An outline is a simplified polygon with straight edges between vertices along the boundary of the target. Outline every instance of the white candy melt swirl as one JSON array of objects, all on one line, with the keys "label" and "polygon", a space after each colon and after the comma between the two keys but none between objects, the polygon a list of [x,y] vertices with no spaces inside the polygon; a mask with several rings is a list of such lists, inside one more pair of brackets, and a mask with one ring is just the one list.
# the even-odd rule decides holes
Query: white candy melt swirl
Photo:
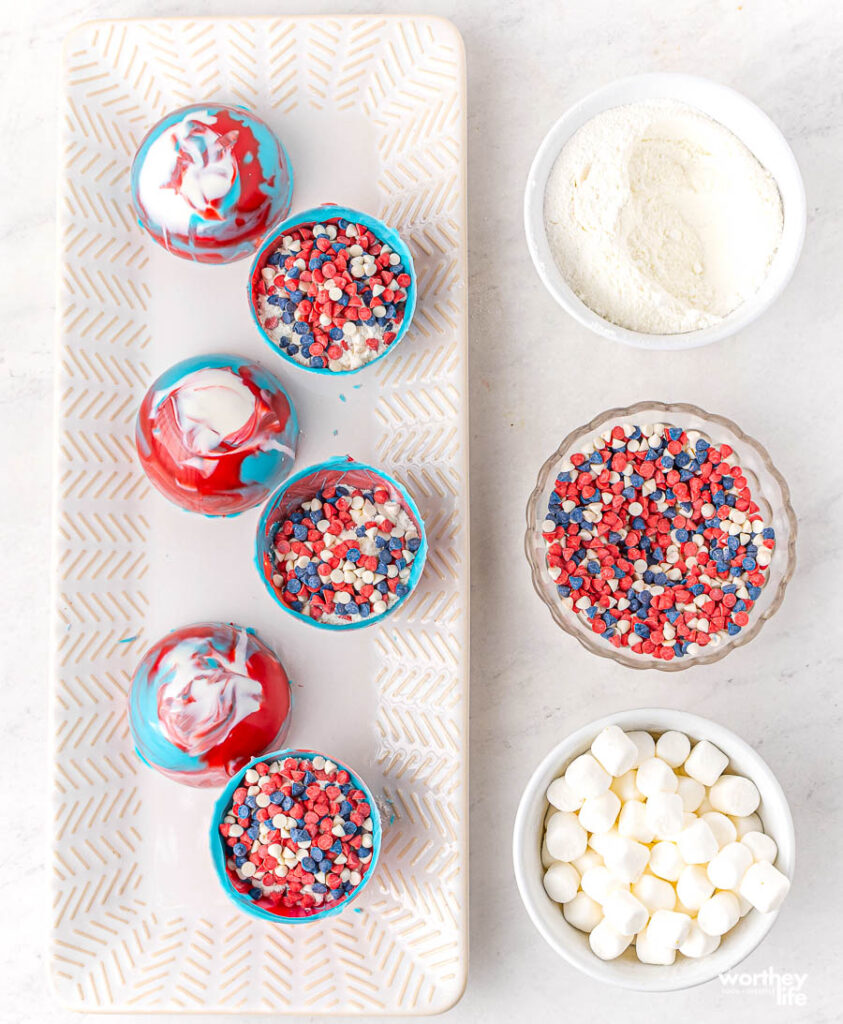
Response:
[{"label": "white candy melt swirl", "polygon": [[197,646],[193,641],[183,641],[163,655],[159,673],[168,680],[159,688],[158,699],[159,717],[162,727],[171,741],[192,756],[198,757],[222,743],[236,726],[261,707],[262,687],[260,681],[249,676],[246,662],[249,639],[246,629],[237,630],[236,646],[230,656],[206,639]]},{"label": "white candy melt swirl", "polygon": [[775,181],[744,144],[724,126],[689,106],[669,101],[654,101],[618,107],[602,112],[579,129],[564,146],[549,176],[545,196],[544,215],[548,240],[559,270],[578,297],[598,315],[624,328],[645,333],[684,333],[716,324],[751,297],[764,281],[778,246],[783,228],[782,201]]},{"label": "white candy melt swirl", "polygon": [[194,111],[159,135],[149,146],[140,169],[138,184],[138,197],[150,220],[183,235],[188,235],[193,217],[204,214],[207,208],[227,195],[236,179],[238,171],[233,152],[236,132],[220,136],[213,128],[217,118],[209,111]]},{"label": "white candy melt swirl", "polygon": [[190,450],[202,456],[215,453],[224,439],[234,435],[248,424],[255,412],[255,397],[240,377],[228,368],[205,368],[187,375],[174,392],[174,401],[177,420]]},{"label": "white candy melt swirl", "polygon": [[693,744],[685,734],[672,730],[658,736],[609,726],[598,735],[588,752],[574,759],[547,790],[548,807],[542,851],[545,890],[572,926],[588,934],[592,951],[604,961],[620,957],[633,943],[639,962],[671,966],[678,953],[690,958],[705,957],[718,948],[722,937],[753,909],[765,914],[776,911],[789,891],[790,880],[774,866],[778,852],[756,812],[761,798],[751,780],[725,772],[730,763],[726,755],[706,739]]}]

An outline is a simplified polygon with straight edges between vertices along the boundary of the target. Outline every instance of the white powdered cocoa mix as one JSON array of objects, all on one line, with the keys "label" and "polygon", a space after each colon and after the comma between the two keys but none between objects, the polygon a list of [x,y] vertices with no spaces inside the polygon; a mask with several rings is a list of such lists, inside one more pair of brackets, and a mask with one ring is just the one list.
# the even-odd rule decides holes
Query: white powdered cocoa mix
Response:
[{"label": "white powdered cocoa mix", "polygon": [[582,126],[563,147],[550,174],[545,194],[544,215],[548,239],[557,265],[572,290],[598,315],[624,328],[651,334],[684,333],[717,324],[756,292],[766,276],[784,228],[782,202],[775,180],[744,144],[727,128],[691,107],[672,101],[650,101],[608,109]]}]

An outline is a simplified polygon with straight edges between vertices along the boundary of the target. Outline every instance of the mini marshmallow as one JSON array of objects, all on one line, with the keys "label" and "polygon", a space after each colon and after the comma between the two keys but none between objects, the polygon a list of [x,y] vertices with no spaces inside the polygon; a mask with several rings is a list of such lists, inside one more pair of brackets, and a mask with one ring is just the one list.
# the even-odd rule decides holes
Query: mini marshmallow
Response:
[{"label": "mini marshmallow", "polygon": [[556,902],[563,904],[573,899],[579,889],[580,877],[578,872],[570,863],[556,862],[545,873],[543,882],[545,890],[550,898]]},{"label": "mini marshmallow", "polygon": [[669,948],[675,950],[684,942],[688,935],[692,919],[687,914],[664,910],[656,910],[647,926],[648,940],[657,948]]},{"label": "mini marshmallow", "polygon": [[574,759],[566,770],[564,778],[574,795],[583,799],[599,795],[609,789],[611,777],[593,756],[588,752]]},{"label": "mini marshmallow", "polygon": [[701,740],[692,749],[684,764],[684,770],[687,775],[705,786],[712,786],[722,774],[729,762],[728,757],[708,740]]},{"label": "mini marshmallow", "polygon": [[686,812],[697,812],[699,808],[706,796],[705,787],[694,779],[684,776],[682,776],[677,779],[678,786],[677,791],[682,800],[683,808]]},{"label": "mini marshmallow", "polygon": [[613,829],[604,833],[598,833],[590,835],[588,839],[588,846],[601,857],[601,863],[605,857],[605,851],[612,843],[612,837],[618,834],[616,830]]},{"label": "mini marshmallow", "polygon": [[634,767],[638,767],[641,763],[655,755],[655,742],[652,736],[649,732],[636,730],[626,733],[627,738],[636,746],[638,752]]},{"label": "mini marshmallow", "polygon": [[603,859],[601,855],[594,850],[589,848],[582,855],[571,862],[579,874],[581,875],[590,868],[603,865]]},{"label": "mini marshmallow", "polygon": [[736,840],[737,836],[736,830],[730,818],[718,811],[709,811],[701,816],[701,820],[705,821],[711,829],[717,841],[720,848]]},{"label": "mini marshmallow", "polygon": [[636,780],[637,787],[644,796],[648,797],[657,792],[676,793],[678,786],[678,780],[672,768],[665,762],[659,758],[654,756],[642,762],[637,769]]},{"label": "mini marshmallow", "polygon": [[663,841],[655,844],[650,851],[649,870],[655,875],[670,882],[676,882],[685,866],[685,862],[682,858],[676,843],[671,841]]},{"label": "mini marshmallow", "polygon": [[596,759],[609,774],[615,777],[621,776],[634,767],[638,758],[638,748],[616,724],[602,730],[591,745],[591,752]]},{"label": "mini marshmallow", "polygon": [[608,832],[613,826],[621,808],[620,798],[609,789],[598,796],[587,798],[580,809],[578,816],[581,826],[592,834]]},{"label": "mini marshmallow", "polygon": [[660,909],[673,910],[676,904],[676,891],[670,883],[646,871],[632,887],[632,893],[647,909],[651,914]]},{"label": "mini marshmallow", "polygon": [[549,820],[546,829],[546,838],[548,851],[558,861],[570,861],[582,855],[587,847],[587,833],[580,825],[576,815],[571,812],[556,811]]},{"label": "mini marshmallow", "polygon": [[684,811],[681,797],[676,793],[655,792],[648,797],[645,807],[646,824],[651,828],[656,838],[661,839],[672,838],[682,831],[684,826]]},{"label": "mini marshmallow", "polygon": [[726,891],[721,891],[716,893],[703,903],[698,911],[697,920],[699,926],[708,936],[722,936],[737,924],[740,918],[740,908],[738,900],[734,893]]},{"label": "mini marshmallow", "polygon": [[767,861],[758,861],[748,868],[741,882],[739,892],[753,907],[763,913],[769,913],[778,909],[789,892],[791,881],[780,871]]},{"label": "mini marshmallow", "polygon": [[761,820],[757,814],[750,814],[749,816],[743,817],[733,817],[730,819],[735,827],[736,831],[736,838],[739,840],[748,833],[754,831],[763,832],[763,826]]},{"label": "mini marshmallow", "polygon": [[775,862],[777,855],[777,846],[775,842],[771,837],[764,833],[759,831],[751,831],[742,836],[740,842],[748,848],[752,856],[754,861],[766,861],[771,863]]},{"label": "mini marshmallow", "polygon": [[611,789],[621,800],[624,803],[630,800],[640,800],[642,795],[638,789],[635,781],[636,777],[636,772],[634,769],[621,776],[612,780]]},{"label": "mini marshmallow", "polygon": [[611,894],[603,905],[603,912],[606,920],[622,935],[630,936],[635,934],[646,926],[649,916],[648,908],[628,890],[622,889]]},{"label": "mini marshmallow", "polygon": [[649,847],[618,834],[614,836],[603,854],[606,866],[612,874],[622,882],[627,883],[632,883],[638,880],[646,867],[649,859]]},{"label": "mini marshmallow", "polygon": [[583,803],[583,797],[576,795],[571,789],[563,776],[554,780],[548,788],[546,795],[549,802],[553,807],[563,811],[577,812]]},{"label": "mini marshmallow", "polygon": [[594,900],[602,906],[612,894],[624,888],[623,883],[611,873],[606,866],[602,865],[587,870],[582,876],[580,882],[581,889]]},{"label": "mini marshmallow", "polygon": [[618,820],[618,832],[624,836],[646,844],[653,841],[655,834],[648,821],[645,802],[631,799],[622,806]]},{"label": "mini marshmallow", "polygon": [[715,886],[711,881],[704,866],[695,864],[689,865],[682,869],[676,884],[676,894],[680,902],[693,912],[697,912],[700,908],[713,894]]},{"label": "mini marshmallow", "polygon": [[589,933],[599,924],[603,916],[601,906],[584,892],[578,892],[573,899],[562,906],[563,915],[568,923],[582,932]]},{"label": "mini marshmallow", "polygon": [[715,887],[719,889],[737,890],[744,875],[753,862],[753,855],[749,848],[740,842],[733,842],[725,845],[709,863],[707,867],[708,877]]},{"label": "mini marshmallow", "polygon": [[677,731],[669,731],[662,734],[657,741],[655,751],[656,755],[673,768],[677,768],[682,765],[687,758],[691,747],[690,741],[685,734]]},{"label": "mini marshmallow", "polygon": [[628,947],[632,940],[632,936],[621,935],[604,917],[589,934],[589,944],[593,952],[602,960],[611,960],[620,956]]},{"label": "mini marshmallow", "polygon": [[649,935],[649,926],[637,934],[635,948],[638,959],[643,963],[664,966],[669,966],[674,963],[676,954],[675,948],[664,946],[659,946],[653,943]]},{"label": "mini marshmallow", "polygon": [[[687,864],[705,864],[715,856],[720,848],[714,833],[708,823],[704,819],[699,819],[693,824],[683,830],[676,839],[680,854]],[[553,853],[553,848],[549,845]]]},{"label": "mini marshmallow", "polygon": [[751,780],[737,775],[722,775],[709,790],[709,799],[715,810],[738,817],[745,817],[755,812],[760,802],[760,795],[756,786]]},{"label": "mini marshmallow", "polygon": [[679,952],[683,955],[690,958],[700,958],[710,955],[718,948],[721,940],[719,936],[710,936],[703,932],[696,921],[692,921],[687,937],[679,947]]}]

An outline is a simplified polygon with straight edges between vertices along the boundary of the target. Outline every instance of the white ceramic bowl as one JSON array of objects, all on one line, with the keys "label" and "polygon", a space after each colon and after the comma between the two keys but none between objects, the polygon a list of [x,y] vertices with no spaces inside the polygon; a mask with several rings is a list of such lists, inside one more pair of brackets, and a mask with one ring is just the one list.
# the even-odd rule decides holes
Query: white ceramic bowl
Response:
[{"label": "white ceramic bowl", "polygon": [[683,989],[707,982],[738,964],[758,946],[771,927],[778,913],[763,915],[752,909],[723,939],[716,952],[705,958],[693,960],[679,955],[672,967],[640,964],[632,947],[614,961],[601,961],[590,949],[587,935],[568,924],[558,906],[544,892],[541,852],[545,815],[548,805],[545,794],[548,786],[576,756],[587,751],[597,734],[608,725],[615,724],[626,730],[640,729],[658,733],[673,729],[684,732],[694,741],[707,738],[730,758],[729,770],[748,777],[756,784],[762,798],[758,812],[766,831],[778,845],[777,867],[792,879],[795,861],[795,839],[793,823],[787,800],[771,769],[752,747],[732,732],[710,720],[678,710],[645,708],[619,712],[583,726],[554,747],[535,769],[523,793],[515,819],[513,843],[514,870],[522,901],[538,931],[556,952],[579,970],[602,982],[643,991],[665,991]]},{"label": "white ceramic bowl", "polygon": [[[619,79],[593,92],[571,108],[551,127],[539,148],[530,169],[524,199],[525,230],[532,260],[546,288],[559,304],[579,322],[596,333],[632,346],[650,349],[683,349],[696,347],[729,337],[759,317],[784,290],[798,262],[804,239],[806,220],[806,200],[802,178],[792,150],[778,128],[756,105],[731,88],[701,77],[671,73],[653,73]],[[598,316],[573,293],[556,265],[546,234],[543,211],[547,180],[563,145],[581,126],[601,112],[622,105],[657,99],[671,99],[696,108],[731,130],[746,145],[777,182],[783,203],[784,223],[780,244],[767,276],[758,291],[718,324],[682,334],[646,334],[622,328]]]}]

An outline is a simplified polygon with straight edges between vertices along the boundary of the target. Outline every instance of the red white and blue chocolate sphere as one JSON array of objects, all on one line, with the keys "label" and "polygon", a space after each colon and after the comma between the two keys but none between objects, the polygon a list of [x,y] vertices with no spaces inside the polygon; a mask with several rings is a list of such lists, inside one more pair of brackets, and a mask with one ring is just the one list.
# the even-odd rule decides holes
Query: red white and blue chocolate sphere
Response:
[{"label": "red white and blue chocolate sphere", "polygon": [[196,104],[169,113],[150,130],[139,147],[131,171],[131,194],[140,224],[163,248],[185,259],[210,263],[227,263],[251,255],[269,230],[287,215],[292,197],[293,173],[283,146],[263,120],[242,108],[215,104]]},{"label": "red white and blue chocolate sphere", "polygon": [[288,676],[274,652],[250,629],[227,623],[203,622],[172,631],[148,650],[134,675],[129,698],[129,724],[138,757],[165,776],[188,785],[202,787],[223,785],[253,757],[280,744],[288,728],[291,709],[291,691]]},{"label": "red white and blue chocolate sphere", "polygon": [[298,436],[298,425],[294,407],[280,381],[258,364],[230,354],[189,358],[172,366],[153,383],[141,403],[136,422],[136,443],[141,464],[152,483],[171,501],[187,510],[211,516],[234,515],[263,501],[293,467]]}]

